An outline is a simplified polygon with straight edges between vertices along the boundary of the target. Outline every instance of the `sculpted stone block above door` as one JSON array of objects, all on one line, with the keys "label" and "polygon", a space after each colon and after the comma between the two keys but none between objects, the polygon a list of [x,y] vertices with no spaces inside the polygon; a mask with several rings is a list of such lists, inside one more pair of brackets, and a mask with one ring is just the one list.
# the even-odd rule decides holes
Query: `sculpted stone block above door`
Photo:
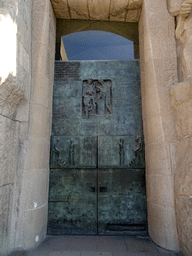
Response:
[{"label": "sculpted stone block above door", "polygon": [[55,13],[57,18],[62,19],[75,19],[98,20],[106,20],[117,21],[138,22],[139,20],[141,7],[144,0],[87,0],[83,0],[79,1],[73,0],[51,0]]}]

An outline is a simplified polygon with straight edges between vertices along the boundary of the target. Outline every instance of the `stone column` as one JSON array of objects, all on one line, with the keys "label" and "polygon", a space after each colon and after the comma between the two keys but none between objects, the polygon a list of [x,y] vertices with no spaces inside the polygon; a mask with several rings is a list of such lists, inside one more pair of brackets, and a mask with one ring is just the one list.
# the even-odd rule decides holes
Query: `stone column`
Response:
[{"label": "stone column", "polygon": [[156,244],[170,250],[179,251],[176,225],[175,210],[174,185],[174,178],[176,166],[176,134],[174,125],[169,93],[171,85],[177,81],[177,69],[176,48],[174,36],[175,25],[174,20],[168,12],[166,0],[144,0],[139,25],[140,51],[141,75],[142,104],[144,131],[146,158],[146,172],[147,194],[148,221],[149,235]]},{"label": "stone column", "polygon": [[25,136],[24,129],[28,121],[29,107],[29,100],[31,81],[31,67],[30,63],[31,51],[31,9],[32,1],[30,0],[25,2],[17,0],[11,1],[1,0],[0,3],[0,59],[0,167],[1,165],[0,172],[0,255],[7,255],[16,246],[15,235],[17,228],[18,207],[19,201],[18,199],[21,174],[20,170],[18,168],[19,153],[24,136]]},{"label": "stone column", "polygon": [[21,163],[21,168],[23,169],[21,189],[20,200],[20,217],[19,226],[17,234],[17,244],[25,249],[31,248],[41,242],[44,238],[46,234],[47,226],[48,198],[49,174],[49,155],[52,109],[52,96],[54,69],[55,45],[55,41],[56,21],[52,6],[49,0],[40,1],[38,0],[33,0],[32,13],[32,83],[30,103],[28,138],[27,144],[25,150],[25,155]]}]

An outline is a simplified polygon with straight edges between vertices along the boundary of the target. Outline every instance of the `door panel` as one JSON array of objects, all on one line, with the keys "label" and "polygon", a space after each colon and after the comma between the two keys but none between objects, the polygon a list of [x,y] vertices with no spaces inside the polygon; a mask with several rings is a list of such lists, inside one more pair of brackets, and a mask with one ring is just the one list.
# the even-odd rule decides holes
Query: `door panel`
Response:
[{"label": "door panel", "polygon": [[139,60],[127,61],[91,61],[73,62],[55,61],[55,72],[53,98],[53,110],[50,161],[50,181],[48,227],[48,234],[98,234],[128,234],[132,232],[145,230],[146,224],[146,200],[144,170],[145,172],[144,147],[142,125]]},{"label": "door panel", "polygon": [[52,136],[51,147],[51,153],[50,164],[51,168],[83,168],[87,167],[88,168],[92,168],[97,166],[97,137],[85,136]]},{"label": "door panel", "polygon": [[131,136],[99,136],[98,139],[98,167],[101,168],[129,168],[144,168],[144,158],[143,139],[142,137],[134,138]]},{"label": "door panel", "polygon": [[56,235],[59,234],[97,234],[97,170],[69,169],[53,169],[50,173],[49,211],[48,226],[48,234]]},{"label": "door panel", "polygon": [[145,180],[144,169],[134,169],[130,170],[124,169],[102,169],[98,171],[98,234],[112,234],[116,235],[124,233],[125,234],[131,231],[141,231],[146,229],[146,215]]}]

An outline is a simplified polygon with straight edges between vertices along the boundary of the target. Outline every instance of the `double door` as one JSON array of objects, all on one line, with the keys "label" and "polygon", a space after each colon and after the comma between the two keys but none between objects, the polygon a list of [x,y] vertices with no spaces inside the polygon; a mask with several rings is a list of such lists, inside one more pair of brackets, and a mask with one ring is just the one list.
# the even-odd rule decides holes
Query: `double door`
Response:
[{"label": "double door", "polygon": [[101,61],[79,62],[67,62],[59,61],[55,63],[55,75],[53,105],[53,123],[51,141],[50,168],[49,204],[48,225],[48,234],[107,234],[118,235],[146,232],[146,207],[144,150],[142,130],[141,104],[139,74],[139,61]]}]

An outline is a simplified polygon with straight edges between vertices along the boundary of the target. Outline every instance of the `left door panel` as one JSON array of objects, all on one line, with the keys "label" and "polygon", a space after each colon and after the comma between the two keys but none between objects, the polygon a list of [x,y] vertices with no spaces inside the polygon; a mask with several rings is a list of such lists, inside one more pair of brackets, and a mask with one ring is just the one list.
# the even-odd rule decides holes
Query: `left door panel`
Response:
[{"label": "left door panel", "polygon": [[97,234],[97,170],[91,169],[87,170],[81,169],[50,169],[50,178],[49,201],[49,207],[48,234],[52,235],[73,234]]}]

